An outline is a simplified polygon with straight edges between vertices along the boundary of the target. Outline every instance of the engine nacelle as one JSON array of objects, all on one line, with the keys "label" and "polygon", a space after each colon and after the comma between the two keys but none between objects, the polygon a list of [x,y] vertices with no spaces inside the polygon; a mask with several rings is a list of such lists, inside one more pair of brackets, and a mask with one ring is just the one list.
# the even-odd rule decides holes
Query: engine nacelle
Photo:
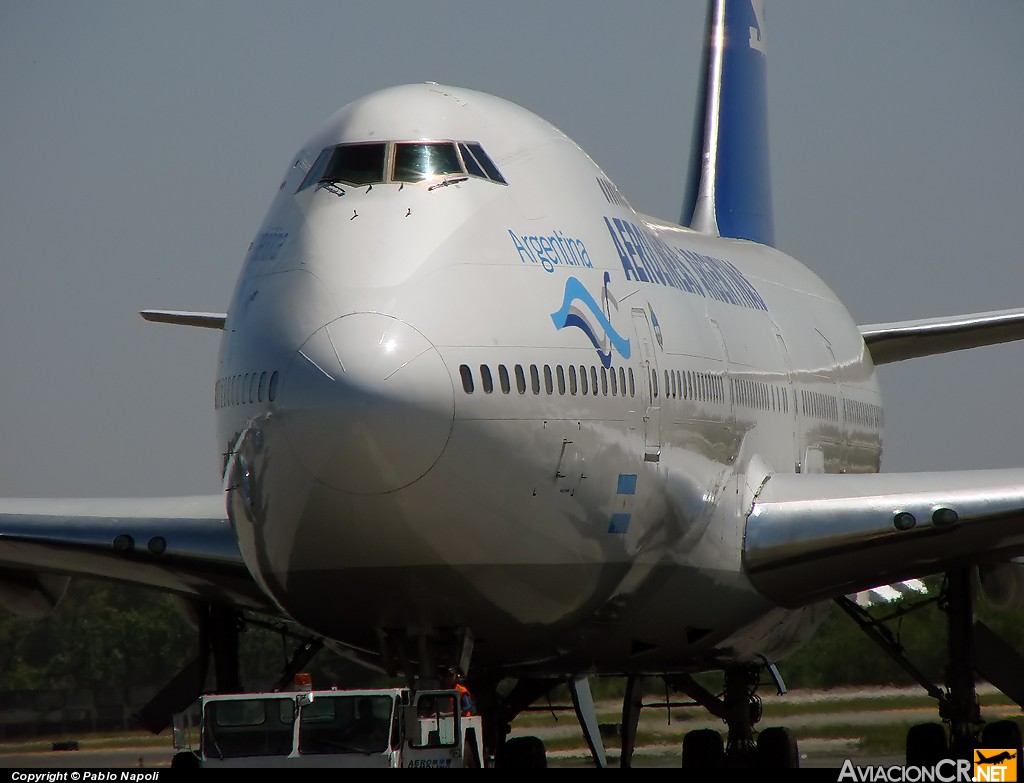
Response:
[{"label": "engine nacelle", "polygon": [[987,601],[995,608],[999,610],[1006,610],[1021,606],[1024,602],[1024,563],[1016,560],[996,564],[979,566],[979,578],[981,591]]},{"label": "engine nacelle", "polygon": [[63,599],[70,583],[70,576],[43,574],[14,570],[0,570],[0,606],[18,616],[28,619],[41,619],[51,614]]}]

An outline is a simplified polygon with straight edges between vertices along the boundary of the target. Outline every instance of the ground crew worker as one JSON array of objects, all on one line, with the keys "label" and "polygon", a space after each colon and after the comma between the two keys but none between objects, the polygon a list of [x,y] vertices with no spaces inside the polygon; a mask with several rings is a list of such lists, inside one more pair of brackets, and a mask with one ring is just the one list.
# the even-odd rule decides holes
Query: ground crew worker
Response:
[{"label": "ground crew worker", "polygon": [[475,704],[472,696],[469,690],[461,683],[461,675],[456,669],[446,671],[443,686],[447,689],[456,690],[458,697],[460,714],[464,717],[473,715],[475,710]]}]

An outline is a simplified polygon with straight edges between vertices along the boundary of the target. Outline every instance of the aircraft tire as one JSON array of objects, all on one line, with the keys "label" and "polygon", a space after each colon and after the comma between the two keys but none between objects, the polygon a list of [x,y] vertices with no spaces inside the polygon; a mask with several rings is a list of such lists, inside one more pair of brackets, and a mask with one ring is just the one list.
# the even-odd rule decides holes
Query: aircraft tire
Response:
[{"label": "aircraft tire", "polygon": [[985,725],[982,733],[981,744],[983,748],[992,749],[1013,749],[1016,753],[1016,759],[1020,760],[1022,752],[1022,733],[1017,723],[1011,720],[1000,720]]},{"label": "aircraft tire", "polygon": [[546,750],[542,740],[533,736],[511,738],[503,744],[496,755],[495,767],[499,769],[547,769]]},{"label": "aircraft tire", "polygon": [[949,753],[948,742],[945,729],[942,724],[932,722],[913,725],[908,731],[906,741],[906,760],[907,766],[917,766],[932,767],[941,760],[947,758]]},{"label": "aircraft tire", "polygon": [[682,748],[682,768],[699,769],[715,769],[724,767],[725,754],[723,741],[720,733],[713,729],[692,730],[684,736]]},{"label": "aircraft tire", "polygon": [[198,757],[191,751],[182,751],[173,755],[171,759],[170,766],[172,769],[183,770],[199,769],[201,765]]},{"label": "aircraft tire", "polygon": [[769,727],[759,732],[758,736],[755,756],[757,769],[794,769],[799,768],[800,757],[796,738],[789,729],[782,727]]}]

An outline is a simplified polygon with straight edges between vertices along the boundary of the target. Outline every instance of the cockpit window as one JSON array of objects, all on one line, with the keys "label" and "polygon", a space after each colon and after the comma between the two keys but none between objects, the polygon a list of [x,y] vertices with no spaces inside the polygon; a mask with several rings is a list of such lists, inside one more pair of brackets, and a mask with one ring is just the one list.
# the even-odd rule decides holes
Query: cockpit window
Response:
[{"label": "cockpit window", "polygon": [[386,142],[347,144],[325,149],[316,160],[299,189],[299,191],[315,183],[327,182],[360,185],[382,182],[384,178],[384,169],[387,146]]},{"label": "cockpit window", "polygon": [[331,157],[334,148],[325,148],[319,155],[300,185],[297,191],[300,191],[319,181],[323,174]]},{"label": "cockpit window", "polygon": [[502,176],[493,162],[478,143],[471,143],[466,145],[481,166],[486,172],[488,177],[493,180],[502,184],[508,184]]},{"label": "cockpit window", "polygon": [[[344,195],[344,188],[336,187],[341,184],[356,186],[390,182],[401,183],[416,183],[436,178],[469,174],[474,177],[503,184],[508,184],[479,143],[455,141],[403,142],[382,141],[349,143],[327,147],[321,151],[296,192],[300,192],[314,185],[326,187],[337,195]],[[461,179],[446,179],[442,184],[452,184],[465,180],[463,175]]]},{"label": "cockpit window", "polygon": [[458,146],[461,153],[466,169],[470,175],[486,179],[486,175],[480,166],[470,152],[466,144],[460,142]]},{"label": "cockpit window", "polygon": [[417,182],[431,177],[449,174],[462,174],[463,170],[453,143],[399,143],[395,145],[395,153],[393,181],[402,182]]},{"label": "cockpit window", "polygon": [[366,143],[364,144],[349,144],[336,147],[321,180],[346,183],[354,185],[362,185],[383,181],[386,143]]}]

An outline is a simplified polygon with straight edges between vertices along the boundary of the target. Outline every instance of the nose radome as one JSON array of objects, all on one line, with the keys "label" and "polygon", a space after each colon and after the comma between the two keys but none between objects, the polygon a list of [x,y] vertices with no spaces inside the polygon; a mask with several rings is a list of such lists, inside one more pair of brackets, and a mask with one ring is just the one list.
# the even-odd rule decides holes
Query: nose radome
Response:
[{"label": "nose radome", "polygon": [[295,455],[312,475],[330,487],[356,494],[379,494],[403,488],[425,475],[441,456],[450,435],[454,417],[454,393],[451,377],[438,351],[420,332],[397,318],[379,313],[356,313],[339,318],[316,331],[297,351],[282,381],[278,399],[280,415]]}]

